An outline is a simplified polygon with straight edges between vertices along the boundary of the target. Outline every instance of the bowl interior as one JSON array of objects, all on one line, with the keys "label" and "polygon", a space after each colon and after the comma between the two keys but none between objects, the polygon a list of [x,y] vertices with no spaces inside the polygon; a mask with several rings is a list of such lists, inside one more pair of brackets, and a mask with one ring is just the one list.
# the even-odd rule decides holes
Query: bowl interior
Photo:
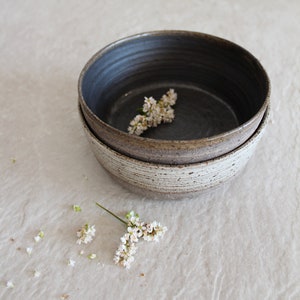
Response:
[{"label": "bowl interior", "polygon": [[226,40],[202,34],[181,32],[162,32],[154,34],[146,34],[132,37],[112,44],[96,54],[85,68],[81,83],[82,96],[89,109],[104,122],[119,130],[126,132],[130,121],[137,113],[138,108],[142,107],[145,96],[158,99],[172,87],[178,93],[178,98],[175,108],[175,120],[170,124],[164,124],[146,131],[143,136],[156,139],[173,140],[190,140],[213,136],[231,130],[248,121],[258,112],[265,103],[269,89],[267,75],[257,60],[248,52],[242,48]]}]

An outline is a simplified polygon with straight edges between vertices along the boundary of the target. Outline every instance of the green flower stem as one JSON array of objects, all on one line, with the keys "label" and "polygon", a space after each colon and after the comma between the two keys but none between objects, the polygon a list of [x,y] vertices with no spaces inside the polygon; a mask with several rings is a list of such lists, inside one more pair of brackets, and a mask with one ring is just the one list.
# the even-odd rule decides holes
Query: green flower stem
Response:
[{"label": "green flower stem", "polygon": [[123,223],[127,226],[128,224],[127,222],[119,217],[109,210],[104,207],[98,203],[96,201],[96,205],[98,206],[110,214]]}]

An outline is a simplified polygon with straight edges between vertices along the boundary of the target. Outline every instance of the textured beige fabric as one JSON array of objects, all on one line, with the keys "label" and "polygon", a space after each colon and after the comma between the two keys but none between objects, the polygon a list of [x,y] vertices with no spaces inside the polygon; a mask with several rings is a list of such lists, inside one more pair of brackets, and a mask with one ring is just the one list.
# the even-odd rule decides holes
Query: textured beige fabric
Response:
[{"label": "textured beige fabric", "polygon": [[[300,89],[300,4],[299,0],[283,1],[178,1],[137,1],[1,1],[0,18],[0,146],[0,299],[60,299],[61,295],[74,299],[300,299],[300,189],[299,185],[300,163],[299,107]],[[196,199],[177,201],[156,201],[142,198],[123,189],[108,176],[95,160],[81,127],[77,111],[77,78],[83,66],[90,56],[110,42],[130,34],[157,29],[181,29],[205,32],[226,38],[243,46],[260,59],[270,75],[272,86],[272,118],[267,130],[253,157],[242,174],[227,187]],[[94,201],[98,201],[120,215],[131,209],[135,210],[147,221],[157,220],[170,228],[165,237],[159,244],[141,243],[132,268],[128,271],[114,265],[112,259],[124,229],[123,225],[96,207]],[[95,240],[87,246],[76,245],[76,230],[86,222],[96,225],[97,232]],[[33,238],[41,228],[45,233],[45,238],[36,244]],[[82,212],[77,214],[70,209],[73,204],[81,204]],[[92,262],[85,257],[92,252],[98,257]],[[69,257],[77,262],[74,268],[67,265]],[[16,285],[13,289],[8,289],[5,284],[10,280]],[[30,257],[26,252],[26,247],[34,247]],[[34,269],[41,272],[40,277],[33,277]],[[85,251],[83,256],[78,255],[81,248]]]}]

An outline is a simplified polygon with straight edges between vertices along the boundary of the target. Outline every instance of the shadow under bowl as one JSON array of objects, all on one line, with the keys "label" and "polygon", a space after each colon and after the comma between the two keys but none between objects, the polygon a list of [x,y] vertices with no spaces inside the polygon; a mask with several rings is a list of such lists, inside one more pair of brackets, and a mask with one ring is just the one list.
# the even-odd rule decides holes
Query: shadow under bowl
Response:
[{"label": "shadow under bowl", "polygon": [[[177,165],[205,161],[229,152],[245,142],[256,130],[262,119],[269,101],[270,86],[267,74],[257,59],[245,49],[229,41],[208,34],[184,31],[155,31],[124,38],[109,45],[94,55],[86,65],[80,75],[78,84],[79,102],[86,121],[97,138],[118,152],[143,161]],[[137,109],[143,106],[144,96],[158,99],[171,88],[175,89],[178,95],[175,111],[175,120],[170,124],[163,124],[148,130],[141,136],[127,134],[128,125],[137,113]]]},{"label": "shadow under bowl", "polygon": [[133,192],[147,197],[163,199],[180,199],[186,197],[193,197],[208,191],[221,185],[227,182],[239,173],[245,166],[253,154],[255,149],[263,134],[268,118],[268,108],[266,111],[262,120],[254,134],[242,145],[230,152],[219,157],[203,162],[190,164],[174,165],[170,165],[146,162],[129,157],[114,150],[99,140],[90,129],[79,106],[79,111],[85,134],[96,157],[100,164],[123,186]]}]

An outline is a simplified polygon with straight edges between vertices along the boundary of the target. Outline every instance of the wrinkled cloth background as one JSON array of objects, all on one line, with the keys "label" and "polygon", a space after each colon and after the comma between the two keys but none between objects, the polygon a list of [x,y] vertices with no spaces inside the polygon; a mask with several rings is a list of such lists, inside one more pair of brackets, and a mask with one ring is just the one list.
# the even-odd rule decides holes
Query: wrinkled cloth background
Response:
[{"label": "wrinkled cloth background", "polygon": [[[0,146],[0,271],[0,299],[59,299],[63,296],[72,299],[300,299],[300,186],[300,137],[299,133],[300,119],[299,101],[300,95],[300,4],[299,0],[285,1],[191,1],[139,1],[135,0],[115,1],[1,1],[0,20]],[[95,52],[116,39],[140,32],[160,29],[177,29],[199,31],[223,37],[241,45],[254,54],[268,71],[272,85],[272,112],[268,127],[254,155],[243,172],[229,185],[203,196],[179,201],[164,201],[145,199],[126,190],[113,181],[97,162],[90,149],[81,126],[77,110],[77,79],[85,63]],[[140,243],[132,268],[128,271],[114,265],[112,259],[125,228],[122,224],[95,206],[95,200],[121,216],[133,208],[146,221],[158,220],[170,229],[160,243]],[[89,245],[76,245],[76,230],[86,223],[95,224],[97,231],[95,240]],[[38,244],[32,239],[41,228],[45,233],[45,238]],[[81,213],[73,212],[72,204],[78,204],[83,208]],[[69,257],[76,261],[74,269],[67,264]],[[16,285],[13,289],[8,289],[5,283],[10,280]],[[92,252],[98,257],[92,261],[85,257]],[[26,247],[34,247],[30,257],[26,252]],[[40,271],[40,278],[33,277],[34,270]],[[85,250],[81,257],[79,250]]]}]

